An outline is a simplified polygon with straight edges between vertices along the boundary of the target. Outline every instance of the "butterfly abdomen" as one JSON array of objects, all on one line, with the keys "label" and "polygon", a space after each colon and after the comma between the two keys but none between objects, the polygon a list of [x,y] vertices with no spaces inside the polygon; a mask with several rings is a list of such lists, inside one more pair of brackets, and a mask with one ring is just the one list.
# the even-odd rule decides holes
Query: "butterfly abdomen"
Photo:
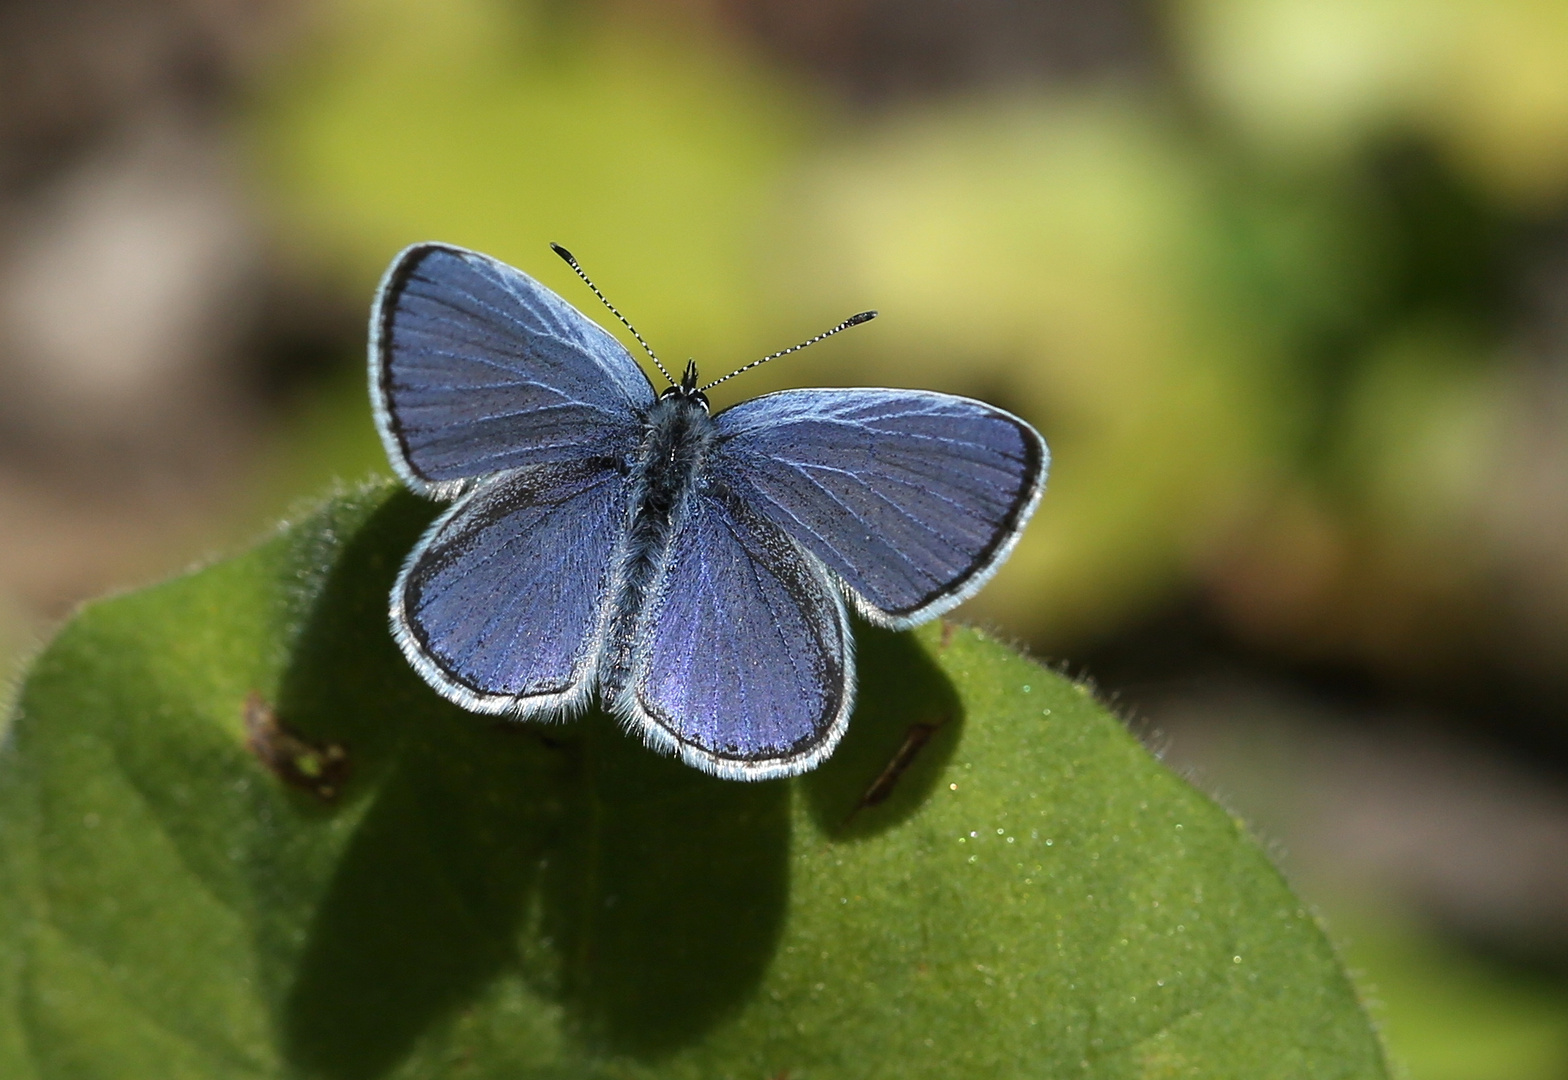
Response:
[{"label": "butterfly abdomen", "polygon": [[649,408],[644,436],[631,467],[630,517],[599,670],[600,691],[608,704],[626,684],[636,628],[650,588],[659,575],[686,506],[698,485],[717,434],[704,403],[676,395],[662,398]]}]

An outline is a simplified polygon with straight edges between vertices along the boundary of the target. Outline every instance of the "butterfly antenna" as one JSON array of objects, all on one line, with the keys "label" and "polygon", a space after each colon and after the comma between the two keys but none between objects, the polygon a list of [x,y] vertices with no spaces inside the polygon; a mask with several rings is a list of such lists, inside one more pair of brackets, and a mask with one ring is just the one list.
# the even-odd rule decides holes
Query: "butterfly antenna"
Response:
[{"label": "butterfly antenna", "polygon": [[852,327],[869,321],[875,318],[879,312],[873,310],[859,313],[850,317],[832,328],[807,340],[754,361],[700,388],[703,392],[749,370],[774,359],[799,351]]},{"label": "butterfly antenna", "polygon": [[658,369],[673,386],[676,382],[653,351],[635,328],[610,302],[586,274],[570,251],[558,244],[550,243],[552,250],[567,263],[609,310],[631,333],[654,362]]}]

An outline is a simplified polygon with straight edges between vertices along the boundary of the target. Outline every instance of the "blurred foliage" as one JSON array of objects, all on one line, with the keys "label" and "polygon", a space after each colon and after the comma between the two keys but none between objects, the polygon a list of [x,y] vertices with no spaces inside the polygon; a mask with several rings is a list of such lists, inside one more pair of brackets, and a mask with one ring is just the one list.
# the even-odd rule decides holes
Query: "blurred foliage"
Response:
[{"label": "blurred foliage", "polygon": [[[591,311],[592,299],[546,251],[546,240],[565,241],[659,350],[721,372],[870,305],[884,312],[879,323],[725,386],[718,404],[787,384],[888,382],[978,394],[1025,414],[1046,432],[1056,459],[1050,498],[1010,564],[971,609],[1052,650],[1083,647],[1199,584],[1237,626],[1286,648],[1431,669],[1479,647],[1475,614],[1514,546],[1491,500],[1516,461],[1501,436],[1536,388],[1498,374],[1517,365],[1498,289],[1525,186],[1535,213],[1568,185],[1549,152],[1556,98],[1525,63],[1508,73],[1464,53],[1524,35],[1538,58],[1558,40],[1547,4],[1174,4],[1175,37],[1219,121],[1200,125],[1144,92],[1103,87],[926,106],[856,119],[683,15],[648,5],[587,7],[490,0],[345,0],[318,44],[258,97],[250,127],[258,170],[297,259],[335,270],[364,296],[391,254],[415,238],[457,241],[513,261]],[[299,462],[304,477],[359,470],[377,459],[359,394],[349,384],[315,410],[325,455]],[[1443,81],[1425,62],[1441,30],[1444,61],[1491,76],[1463,112],[1422,112],[1408,80]],[[1510,158],[1513,181],[1468,168],[1452,148],[1491,138],[1539,148]],[[1531,632],[1568,636],[1568,618],[1533,622]],[[1415,39],[1385,49],[1388,27],[1409,27]],[[1301,144],[1283,155],[1267,140],[1293,133]],[[1338,70],[1311,42],[1339,42]],[[1331,76],[1350,81],[1338,98],[1320,90]]]},{"label": "blurred foliage", "polygon": [[745,345],[761,299],[756,290],[757,230],[779,173],[803,151],[815,118],[801,89],[726,53],[718,44],[652,21],[599,20],[562,6],[489,1],[356,0],[337,9],[339,31],[281,75],[259,108],[255,159],[298,254],[337,263],[367,295],[391,255],[416,239],[439,239],[471,246],[526,268],[557,290],[581,300],[583,288],[545,245],[554,239],[574,249],[651,339],[668,351],[709,354]]},{"label": "blurred foliage", "polygon": [[[1378,1041],[1321,930],[1239,823],[1153,759],[1087,691],[974,632],[938,623],[906,635],[859,627],[860,695],[848,736],[830,761],[802,778],[747,785],[716,779],[654,754],[600,713],[544,729],[465,713],[420,682],[385,632],[386,596],[402,559],[436,509],[386,483],[331,502],[246,555],[82,611],[32,667],[0,768],[0,1072],[9,1079],[259,1077],[846,1077],[1154,1076],[1379,1078],[1386,1075]],[[938,730],[877,800],[869,796],[917,722]]]},{"label": "blurred foliage", "polygon": [[1568,177],[1568,81],[1561,76],[1568,59],[1568,8],[1558,0],[1171,0],[1172,22],[1186,51],[1188,71],[1219,109],[1264,148],[1308,167],[1354,152],[1360,143],[1391,128],[1415,129],[1441,147],[1454,163],[1505,203],[1525,207],[1560,203]]},{"label": "blurred foliage", "polygon": [[1347,942],[1342,955],[1362,988],[1392,1057],[1412,1080],[1559,1080],[1568,1070],[1568,988],[1546,971],[1532,970],[1466,949],[1396,906],[1374,908],[1361,899],[1343,901],[1334,918],[1335,936]]},{"label": "blurred foliage", "polygon": [[301,242],[348,262],[366,286],[384,259],[410,238],[436,235],[508,257],[580,300],[584,292],[543,252],[544,237],[566,239],[657,346],[745,359],[873,302],[886,316],[876,327],[734,389],[748,395],[785,383],[877,379],[980,393],[1029,415],[1049,432],[1059,465],[1042,518],[985,602],[1012,627],[1061,639],[1105,626],[1178,583],[1183,565],[1281,465],[1281,446],[1299,424],[1267,326],[1245,315],[1247,278],[1226,265],[1225,222],[1202,161],[1134,102],[1109,98],[1068,106],[1029,101],[925,117],[875,133],[806,136],[828,127],[825,112],[762,68],[727,65],[714,46],[605,23],[529,24],[525,9],[466,4],[383,6],[376,32],[348,35],[262,110],[258,146]]}]

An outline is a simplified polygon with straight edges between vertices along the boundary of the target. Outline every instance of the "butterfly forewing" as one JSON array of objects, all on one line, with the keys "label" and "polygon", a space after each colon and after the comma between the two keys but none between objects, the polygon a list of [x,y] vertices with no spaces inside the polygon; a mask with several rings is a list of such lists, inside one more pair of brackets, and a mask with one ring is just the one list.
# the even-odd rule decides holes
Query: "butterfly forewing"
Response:
[{"label": "butterfly forewing", "polygon": [[523,273],[487,256],[446,245],[421,243],[400,253],[383,280],[372,314],[370,357],[371,391],[381,435],[395,467],[416,490],[439,494],[460,490],[466,480],[518,467],[622,452],[640,436],[638,415],[654,398],[652,387],[633,359],[614,338],[559,297]]},{"label": "butterfly forewing", "polygon": [[436,524],[412,553],[393,591],[393,630],[411,663],[448,698],[476,711],[533,714],[585,706],[591,694],[615,556],[625,532],[629,492],[624,475],[603,461],[590,459],[517,471],[485,482]]},{"label": "butterfly forewing", "polygon": [[852,640],[845,609],[828,575],[775,527],[720,491],[696,495],[675,534],[662,575],[652,589],[638,628],[629,683],[615,703],[616,710],[635,723],[650,742],[711,773],[734,778],[757,779],[803,772],[831,751],[847,724],[853,696]]},{"label": "butterfly forewing", "polygon": [[886,625],[906,626],[934,616],[972,595],[1006,557],[1042,492],[1048,461],[1045,445],[1033,428],[1007,412],[970,399],[926,391],[875,389],[788,390],[744,402],[716,416],[721,442],[712,470],[726,486],[817,558],[855,594],[867,616]]}]

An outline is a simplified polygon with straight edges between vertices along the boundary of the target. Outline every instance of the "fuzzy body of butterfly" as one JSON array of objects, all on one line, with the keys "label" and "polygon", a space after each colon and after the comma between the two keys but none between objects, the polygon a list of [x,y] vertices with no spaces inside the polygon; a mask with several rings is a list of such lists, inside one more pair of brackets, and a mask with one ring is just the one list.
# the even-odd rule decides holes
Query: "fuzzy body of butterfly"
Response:
[{"label": "fuzzy body of butterfly", "polygon": [[[490,257],[449,245],[425,242],[398,254],[379,287],[370,319],[369,375],[377,426],[395,470],[414,491],[453,503],[429,528],[402,566],[391,596],[391,630],[411,665],[436,691],[468,710],[535,720],[563,719],[598,701],[648,744],[720,777],[757,780],[806,772],[830,754],[847,727],[855,694],[853,636],[846,601],[872,624],[903,629],[936,617],[973,594],[1008,556],[1043,492],[1048,463],[1046,443],[1027,422],[985,403],[942,393],[889,389],[798,389],[764,395],[711,415],[693,363],[678,382],[653,358],[672,385],[659,393],[618,340],[531,277]],[[864,312],[812,341],[873,317]]]}]

